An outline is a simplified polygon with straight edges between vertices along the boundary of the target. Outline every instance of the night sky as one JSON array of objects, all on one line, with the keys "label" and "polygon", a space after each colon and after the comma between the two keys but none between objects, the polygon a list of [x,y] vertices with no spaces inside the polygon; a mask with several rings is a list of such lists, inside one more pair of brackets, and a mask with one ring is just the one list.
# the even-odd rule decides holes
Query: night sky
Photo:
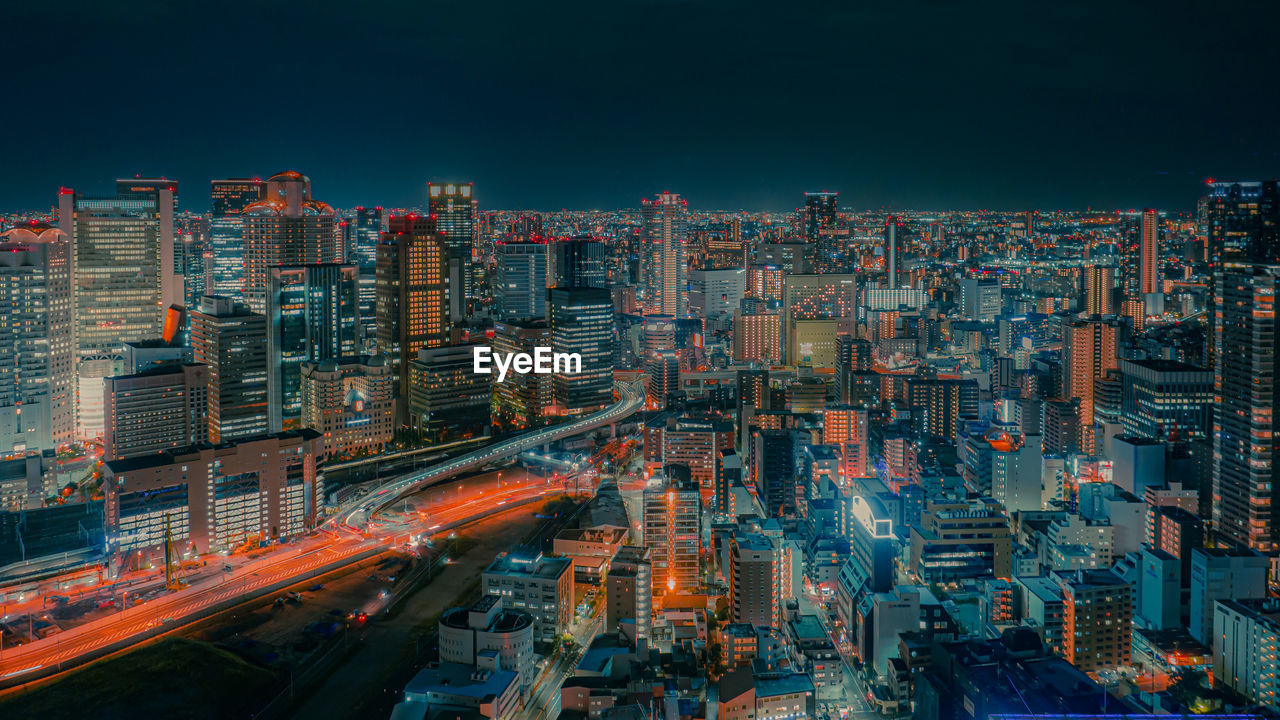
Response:
[{"label": "night sky", "polygon": [[839,190],[843,206],[858,208],[1192,207],[1205,178],[1256,179],[1280,176],[1278,2],[848,2],[491,2],[337,3],[311,0],[291,3],[10,3],[3,42],[6,109],[0,117],[0,209],[48,208],[60,184],[105,193],[116,176],[163,175],[180,180],[183,207],[207,210],[209,179],[297,169],[312,177],[315,197],[339,205],[421,205],[428,179],[473,180],[482,208],[576,209],[634,207],[640,197],[665,189],[686,194],[695,209],[789,209],[805,190]]}]

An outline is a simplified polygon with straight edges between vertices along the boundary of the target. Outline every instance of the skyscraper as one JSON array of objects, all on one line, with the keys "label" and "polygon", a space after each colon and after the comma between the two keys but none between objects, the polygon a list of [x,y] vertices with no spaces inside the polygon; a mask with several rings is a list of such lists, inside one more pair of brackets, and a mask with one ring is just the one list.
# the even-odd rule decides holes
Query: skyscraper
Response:
[{"label": "skyscraper", "polygon": [[574,414],[595,409],[612,401],[614,328],[611,295],[606,288],[553,288],[550,293],[550,319],[553,353],[573,353],[581,356],[581,367],[579,372],[564,371],[554,374],[554,389],[556,404],[565,413]]},{"label": "skyscraper", "polygon": [[540,242],[500,242],[495,244],[496,266],[496,296],[498,317],[503,319],[514,318],[537,318],[546,316],[547,284],[547,244]]},{"label": "skyscraper", "polygon": [[103,432],[103,378],[117,373],[123,342],[160,336],[165,307],[183,301],[180,279],[174,271],[174,193],[169,186],[148,186],[135,192],[118,188],[116,196],[90,197],[63,187],[59,193],[59,228],[71,239],[74,292],[73,322],[77,348],[77,436],[96,437]]},{"label": "skyscraper", "polygon": [[754,532],[734,532],[730,543],[729,555],[731,567],[726,570],[731,602],[730,615],[731,622],[748,623],[754,626],[782,627],[786,601],[794,597],[791,583],[793,562],[799,561],[792,557],[791,546],[781,539]]},{"label": "skyscraper", "polygon": [[822,231],[835,225],[837,217],[838,192],[805,192],[805,205],[803,213],[804,234],[807,240],[812,243],[817,243]]},{"label": "skyscraper", "polygon": [[1218,300],[1218,276],[1227,260],[1267,260],[1280,254],[1280,188],[1275,180],[1257,182],[1210,182],[1208,195],[1203,202],[1203,223],[1206,236],[1206,254],[1211,270],[1208,304],[1206,343],[1206,365],[1212,366],[1220,349],[1216,344],[1221,336],[1216,332]]},{"label": "skyscraper", "polygon": [[370,340],[375,338],[377,321],[376,304],[377,295],[376,271],[377,249],[383,230],[383,208],[379,207],[372,208],[358,207],[355,216],[352,243],[347,249],[347,256],[344,262],[356,265],[360,268],[359,287],[359,297],[360,319],[363,337]]},{"label": "skyscraper", "polygon": [[416,358],[419,349],[445,346],[450,340],[450,288],[448,248],[429,217],[412,214],[392,217],[377,249],[377,348],[390,358],[397,387],[399,423],[407,421],[408,364]]},{"label": "skyscraper", "polygon": [[588,236],[579,236],[571,238],[559,240],[551,244],[549,261],[551,268],[549,272],[550,287],[591,287],[602,288],[609,287],[607,268],[607,248],[603,243]]},{"label": "skyscraper", "polygon": [[1159,261],[1159,238],[1160,222],[1158,213],[1156,209],[1146,208],[1142,212],[1139,264],[1139,293],[1144,296],[1155,293],[1160,292]]},{"label": "skyscraper", "polygon": [[74,359],[75,353],[72,319],[71,241],[61,230],[42,224],[28,224],[0,234],[0,285],[9,296],[0,305],[0,455],[52,448],[72,441],[75,429]]},{"label": "skyscraper", "polygon": [[641,237],[645,305],[648,313],[678,316],[685,314],[687,299],[686,275],[687,269],[687,247],[688,203],[677,194],[663,192],[651,199],[643,199],[641,209],[642,218]]},{"label": "skyscraper", "polygon": [[[510,375],[503,383],[493,383],[493,424],[507,431],[535,428],[545,424],[547,410],[553,405],[553,376],[535,373]],[[495,353],[510,354],[515,353],[532,354],[535,348],[551,346],[552,340],[552,330],[546,321],[525,319],[495,322],[493,348]]]},{"label": "skyscraper", "polygon": [[1275,488],[1280,487],[1275,460],[1277,426],[1276,359],[1280,346],[1275,319],[1276,295],[1280,290],[1280,258],[1274,265],[1227,260],[1218,274],[1218,344],[1221,349],[1216,361],[1214,383],[1218,396],[1214,416],[1213,509],[1214,531],[1219,538],[1265,552],[1280,548],[1280,533],[1275,512]]},{"label": "skyscraper", "polygon": [[301,367],[303,363],[356,356],[359,347],[358,270],[354,265],[316,264],[297,266],[280,266],[269,268],[267,291],[269,420],[272,433],[296,427],[302,416]]},{"label": "skyscraper", "polygon": [[884,228],[884,242],[885,264],[887,276],[887,288],[894,289],[899,288],[899,244],[901,240],[901,234],[904,230],[904,225],[898,216],[889,216],[886,220]]},{"label": "skyscraper", "polygon": [[1085,279],[1086,301],[1085,312],[1090,315],[1109,315],[1116,314],[1113,299],[1113,290],[1115,283],[1115,270],[1114,266],[1090,265],[1084,269]]},{"label": "skyscraper", "polygon": [[1118,353],[1120,337],[1120,328],[1117,324],[1097,318],[1069,322],[1063,329],[1063,396],[1068,399],[1080,398],[1079,420],[1080,446],[1085,452],[1092,452],[1094,433],[1094,395],[1095,379],[1104,375],[1107,371],[1119,369]]},{"label": "skyscraper", "polygon": [[266,181],[263,199],[246,206],[242,213],[245,265],[244,298],[254,312],[263,313],[266,309],[266,295],[270,268],[282,265],[302,265],[340,262],[334,231],[335,219],[333,209],[325,203],[311,199],[310,179],[296,171],[277,173]]},{"label": "skyscraper", "polygon": [[268,433],[267,325],[265,315],[251,313],[247,305],[219,296],[204,296],[198,311],[191,313],[191,342],[195,362],[209,367],[208,402],[209,441],[217,443]]},{"label": "skyscraper", "polygon": [[208,245],[211,256],[210,287],[206,288],[206,293],[238,299],[242,298],[244,289],[245,259],[242,214],[245,208],[263,198],[265,185],[260,179],[228,179],[211,181],[211,198],[212,206],[209,223]]},{"label": "skyscraper", "polygon": [[476,295],[475,278],[472,249],[476,239],[475,203],[472,184],[442,183],[428,183],[428,214],[435,223],[437,231],[444,241],[449,253],[449,271],[451,286],[456,290],[451,296],[451,319],[457,321],[470,314]]},{"label": "skyscraper", "polygon": [[112,197],[90,197],[65,188],[59,192],[59,229],[72,239],[72,265],[75,277],[75,320],[79,354],[82,359],[103,354],[117,355],[124,342],[160,336],[165,307],[183,302],[180,289],[175,287],[174,258],[173,192],[166,187],[151,193],[142,192]]}]

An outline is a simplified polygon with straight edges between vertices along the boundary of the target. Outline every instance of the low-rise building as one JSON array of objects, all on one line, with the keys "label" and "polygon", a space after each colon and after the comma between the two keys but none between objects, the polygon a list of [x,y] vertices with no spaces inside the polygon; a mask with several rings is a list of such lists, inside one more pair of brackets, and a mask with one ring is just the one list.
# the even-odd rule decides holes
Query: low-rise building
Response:
[{"label": "low-rise building", "polygon": [[535,658],[532,616],[526,612],[503,608],[501,597],[494,595],[484,595],[470,607],[456,607],[446,611],[439,621],[439,656],[441,661],[475,666],[481,669],[514,671],[518,674],[522,689],[527,689],[533,681],[535,673]]},{"label": "low-rise building", "polygon": [[529,613],[535,619],[534,636],[536,641],[551,643],[568,629],[574,608],[574,582],[571,559],[547,557],[539,553],[512,552],[499,555],[482,573],[482,586],[484,594],[501,596],[504,606]]}]

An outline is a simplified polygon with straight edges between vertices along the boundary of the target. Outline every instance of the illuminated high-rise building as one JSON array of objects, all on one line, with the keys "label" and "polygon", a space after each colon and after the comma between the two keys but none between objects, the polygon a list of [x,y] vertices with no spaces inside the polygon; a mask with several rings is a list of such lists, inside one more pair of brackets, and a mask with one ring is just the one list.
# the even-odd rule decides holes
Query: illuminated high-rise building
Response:
[{"label": "illuminated high-rise building", "polygon": [[1085,310],[1088,315],[1110,315],[1115,314],[1113,291],[1115,284],[1115,270],[1114,266],[1091,265],[1084,268],[1086,299],[1086,305]]},{"label": "illuminated high-rise building", "polygon": [[547,276],[551,287],[585,287],[608,288],[608,257],[607,248],[603,243],[588,236],[560,239],[549,246],[549,268]]},{"label": "illuminated high-rise building", "polygon": [[1268,261],[1280,253],[1280,187],[1276,180],[1256,182],[1210,182],[1208,195],[1203,201],[1202,222],[1206,237],[1206,256],[1211,267],[1207,319],[1206,365],[1212,366],[1221,349],[1217,343],[1221,338],[1216,329],[1220,307],[1217,277],[1227,260]]},{"label": "illuminated high-rise building", "polygon": [[686,312],[687,286],[688,202],[675,193],[660,193],[655,198],[642,200],[641,253],[642,273],[647,313],[680,316]]},{"label": "illuminated high-rise building", "polygon": [[554,374],[553,381],[556,404],[563,413],[574,414],[596,409],[612,402],[613,378],[614,325],[610,292],[603,288],[555,288],[550,291],[549,308],[553,353],[577,354],[581,360],[580,369],[567,368]]},{"label": "illuminated high-rise building", "polygon": [[272,432],[296,428],[302,417],[301,369],[304,362],[318,363],[324,360],[347,358],[358,354],[360,331],[358,309],[358,268],[352,265],[316,264],[297,266],[278,266],[269,269],[267,290],[269,418]]},{"label": "illuminated high-rise building", "polygon": [[1124,666],[1130,664],[1134,587],[1112,570],[1089,569],[1055,575],[1063,600],[1063,655],[1075,668],[1087,672]]},{"label": "illuminated high-rise building", "polygon": [[1139,253],[1139,276],[1138,291],[1142,296],[1160,292],[1159,260],[1160,262],[1159,241],[1160,222],[1158,211],[1154,209],[1149,208],[1143,210],[1141,222],[1141,232]]},{"label": "illuminated high-rise building", "polygon": [[775,364],[781,361],[781,316],[777,311],[749,314],[739,311],[735,314],[734,329],[734,359],[738,361]]},{"label": "illuminated high-rise building", "polygon": [[[506,431],[535,428],[546,424],[548,411],[553,403],[553,376],[535,373],[509,375],[503,383],[493,383],[493,424]],[[526,319],[495,322],[494,328],[493,352],[505,355],[515,353],[532,354],[537,347],[549,347],[552,343],[552,331],[547,321]]]},{"label": "illuminated high-rise building", "polygon": [[1103,376],[1107,371],[1119,369],[1120,326],[1113,322],[1094,318],[1070,322],[1063,327],[1063,369],[1062,374],[1063,396],[1068,399],[1076,398],[1080,399],[1079,416],[1080,447],[1086,452],[1092,452],[1094,435],[1095,379]]},{"label": "illuminated high-rise building", "polygon": [[661,606],[661,599],[664,595],[695,591],[700,584],[701,532],[702,501],[697,483],[687,477],[687,472],[683,467],[674,465],[655,474],[649,481],[643,493],[643,515],[644,545],[649,548],[654,610]]},{"label": "illuminated high-rise building", "polygon": [[496,274],[496,289],[497,317],[502,318],[537,318],[546,316],[547,288],[547,244],[540,242],[499,242],[495,244]]},{"label": "illuminated high-rise building", "polygon": [[176,187],[140,181],[138,192],[118,188],[116,196],[90,197],[63,187],[59,193],[59,229],[71,239],[73,278],[73,319],[77,350],[77,435],[86,438],[100,436],[104,427],[102,379],[118,372],[123,342],[159,337],[166,307],[183,302],[181,278],[175,272],[174,194]]},{"label": "illuminated high-rise building", "polygon": [[885,266],[887,277],[887,288],[892,289],[899,288],[899,271],[901,235],[905,230],[905,226],[898,216],[889,216],[886,220],[884,228],[884,242]]},{"label": "illuminated high-rise building", "polygon": [[192,312],[190,338],[194,361],[208,367],[208,439],[215,444],[268,433],[267,321],[265,316],[251,312],[247,305],[224,297],[204,296],[198,310]]},{"label": "illuminated high-rise building", "polygon": [[53,448],[73,440],[76,423],[75,402],[75,351],[72,318],[73,310],[70,237],[58,229],[42,224],[27,224],[0,234],[0,286],[7,295],[0,307],[0,456]]},{"label": "illuminated high-rise building", "polygon": [[379,351],[389,355],[397,387],[399,422],[406,422],[408,390],[407,365],[416,358],[420,349],[442,347],[450,341],[450,287],[448,248],[429,217],[412,214],[392,217],[378,247],[377,276],[377,344]]},{"label": "illuminated high-rise building", "polygon": [[351,242],[347,247],[345,262],[356,265],[360,268],[359,287],[359,299],[360,315],[363,337],[367,339],[376,339],[377,315],[376,310],[377,290],[376,273],[377,247],[381,239],[384,223],[382,207],[371,208],[357,207],[353,222]]},{"label": "illuminated high-rise building", "polygon": [[822,444],[835,445],[841,449],[842,457],[842,473],[847,477],[862,477],[868,475],[871,470],[869,440],[869,414],[867,409],[845,405],[837,405],[825,408],[823,416]]},{"label": "illuminated high-rise building", "polygon": [[836,357],[836,339],[841,329],[845,329],[855,316],[857,292],[856,276],[849,274],[825,274],[821,275],[789,275],[784,278],[782,304],[784,361],[791,364],[810,363],[813,367],[834,368]]},{"label": "illuminated high-rise building", "polygon": [[469,315],[476,299],[476,278],[473,261],[473,247],[476,241],[476,209],[472,183],[440,183],[430,182],[428,186],[428,212],[448,250],[451,287],[455,290],[451,295],[451,319],[456,322]]},{"label": "illuminated high-rise building", "polygon": [[1218,538],[1264,552],[1280,549],[1280,532],[1276,512],[1276,488],[1280,488],[1275,455],[1276,418],[1280,416],[1276,392],[1277,374],[1276,359],[1280,351],[1280,335],[1275,321],[1276,297],[1280,290],[1280,256],[1268,263],[1227,260],[1218,274],[1219,307],[1218,344],[1221,351],[1216,358],[1214,381],[1215,386],[1213,488],[1213,529]]},{"label": "illuminated high-rise building", "polygon": [[805,206],[803,212],[804,235],[809,242],[816,243],[823,231],[831,228],[837,223],[838,192],[805,192]]},{"label": "illuminated high-rise building", "polygon": [[244,255],[245,259],[244,298],[254,312],[263,313],[266,309],[266,295],[270,268],[283,265],[290,266],[340,262],[334,227],[335,217],[333,209],[325,203],[311,199],[310,179],[296,171],[277,173],[265,182],[264,199],[247,205],[242,213]]},{"label": "illuminated high-rise building", "polygon": [[246,207],[263,199],[265,184],[259,179],[239,179],[211,180],[211,195],[212,207],[209,220],[208,246],[211,257],[211,266],[206,294],[216,295],[238,299],[242,298],[244,289],[245,255],[242,214]]},{"label": "illuminated high-rise building", "polygon": [[778,537],[772,537],[756,532],[734,532],[729,542],[729,567],[724,570],[729,587],[730,619],[736,623],[748,623],[754,626],[781,627],[787,602],[795,595],[792,585],[793,564],[801,560],[792,556],[792,545]]}]

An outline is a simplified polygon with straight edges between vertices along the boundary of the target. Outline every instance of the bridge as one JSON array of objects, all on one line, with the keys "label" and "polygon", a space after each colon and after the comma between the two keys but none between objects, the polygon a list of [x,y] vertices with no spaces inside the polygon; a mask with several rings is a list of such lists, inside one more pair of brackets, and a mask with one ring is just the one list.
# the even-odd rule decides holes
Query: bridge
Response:
[{"label": "bridge", "polygon": [[349,529],[360,529],[376,513],[421,491],[461,473],[478,469],[495,462],[515,457],[528,450],[622,420],[643,407],[645,396],[639,382],[615,382],[618,399],[614,404],[572,421],[528,433],[473,451],[439,464],[400,477],[351,502],[334,516]]}]

